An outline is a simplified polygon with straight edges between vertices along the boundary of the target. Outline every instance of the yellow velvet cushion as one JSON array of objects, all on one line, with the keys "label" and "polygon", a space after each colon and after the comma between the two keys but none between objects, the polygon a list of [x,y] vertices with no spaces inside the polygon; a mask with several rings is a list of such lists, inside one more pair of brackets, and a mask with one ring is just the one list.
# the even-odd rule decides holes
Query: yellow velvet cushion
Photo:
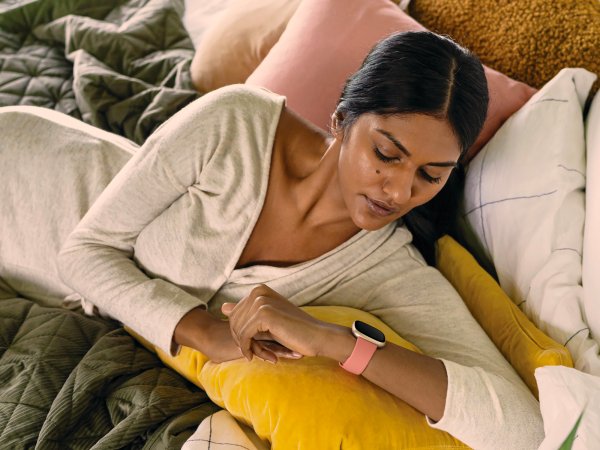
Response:
[{"label": "yellow velvet cushion", "polygon": [[567,349],[550,338],[535,326],[504,292],[498,284],[476,261],[472,255],[450,236],[444,236],[437,241],[437,268],[450,282],[458,292],[473,316],[537,398],[538,390],[534,373],[536,368],[551,365],[561,365],[573,367],[571,356]]},{"label": "yellow velvet cushion", "polygon": [[[582,67],[600,75],[600,2],[596,0],[505,0],[501,2],[497,0],[412,0],[409,6],[409,14],[430,30],[451,36],[476,53],[485,64],[515,79],[540,89],[564,67]],[[600,82],[596,81],[593,92],[597,90]]]},{"label": "yellow velvet cushion", "polygon": [[[429,427],[424,415],[407,404],[361,377],[353,375],[340,368],[336,361],[320,357],[308,357],[292,361],[281,360],[276,365],[254,358],[250,363],[243,359],[217,364],[208,361],[198,352],[184,347],[178,357],[173,358],[159,351],[159,357],[168,365],[205,390],[211,399],[241,421],[251,426],[260,438],[270,440],[273,449],[324,450],[343,448],[347,450],[407,448],[416,449],[460,449],[469,448],[447,433]],[[362,320],[382,330],[388,342],[419,352],[415,346],[403,339],[373,315],[353,308],[333,306],[302,307],[306,312],[321,320],[350,327],[354,320]]]}]

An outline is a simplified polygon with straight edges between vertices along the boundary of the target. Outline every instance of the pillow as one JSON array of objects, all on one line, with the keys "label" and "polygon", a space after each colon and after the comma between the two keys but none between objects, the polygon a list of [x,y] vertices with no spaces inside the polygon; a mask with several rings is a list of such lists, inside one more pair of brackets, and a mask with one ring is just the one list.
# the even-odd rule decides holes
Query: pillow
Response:
[{"label": "pillow", "polygon": [[450,282],[458,292],[473,316],[537,398],[538,390],[534,374],[537,367],[553,365],[562,365],[572,367],[572,359],[567,349],[554,341],[537,328],[517,307],[488,273],[480,267],[471,254],[450,236],[444,236],[437,241],[436,267]]},{"label": "pillow", "polygon": [[596,0],[540,0],[526,1],[512,0],[500,2],[496,0],[481,0],[476,2],[469,0],[413,0],[409,8],[411,16],[434,31],[451,35],[478,54],[483,62],[512,77],[537,88],[541,87],[565,67],[582,67],[600,75],[600,2]]},{"label": "pillow", "polygon": [[[328,358],[312,357],[294,361],[281,361],[275,365],[256,359],[251,362],[239,360],[218,364],[208,362],[203,367],[199,379],[210,398],[240,420],[252,426],[258,436],[271,442],[273,448],[324,449],[342,448],[347,449],[382,448],[468,448],[449,434],[429,427],[424,415],[397,398],[363,378],[350,374],[339,367],[338,363]],[[401,338],[382,322],[370,314],[353,308],[321,306],[301,308],[319,319],[350,327],[354,320],[362,320],[382,330],[388,341],[417,352],[416,347]]]},{"label": "pillow", "polygon": [[[250,84],[261,86],[287,97],[287,105],[299,114],[325,130],[329,129],[330,117],[334,110],[346,79],[359,68],[368,51],[380,40],[395,31],[424,30],[421,25],[388,0],[303,0],[279,40],[246,82]],[[467,159],[472,157],[508,117],[528,100],[535,90],[486,67],[490,96],[490,105],[486,122],[480,135],[467,155]]]},{"label": "pillow", "polygon": [[189,34],[195,48],[197,48],[206,32],[221,11],[227,7],[233,0],[184,0],[184,12],[182,17],[182,21]]},{"label": "pillow", "polygon": [[[190,32],[197,50],[191,65],[191,76],[197,91],[208,92],[229,84],[244,83],[248,77],[257,67],[280,37],[301,0],[255,0],[250,2],[246,0],[228,1],[219,0],[223,12],[214,17],[210,25],[204,25],[206,13],[201,13],[198,9],[207,9],[206,2],[193,2],[186,0],[186,15],[183,20]],[[404,10],[408,8],[409,0],[391,0]],[[195,29],[207,27],[204,33]],[[208,2],[212,12],[215,6]],[[192,3],[189,7],[192,12],[188,14],[188,3]]]},{"label": "pillow", "polygon": [[279,38],[301,0],[237,0],[229,4],[215,19],[196,46],[196,52],[191,65],[192,80],[197,90],[207,92],[230,84],[243,83],[264,58]]},{"label": "pillow", "polygon": [[574,427],[582,411],[583,411],[572,448],[574,450],[585,450],[597,448],[600,441],[600,377],[583,373],[574,369],[563,367],[544,367],[536,370],[535,374],[540,391],[540,407],[544,423],[545,438],[538,450],[549,450],[562,449],[561,445]]},{"label": "pillow", "polygon": [[593,335],[600,343],[600,279],[599,275],[600,269],[600,95],[596,94],[586,118],[586,134],[587,156],[585,205],[586,203],[585,226],[583,248],[583,294],[586,316]]},{"label": "pillow", "polygon": [[[339,367],[338,363],[328,358],[308,357],[293,361],[280,360],[276,365],[254,358],[251,362],[241,359],[218,364],[206,360],[199,352],[183,347],[178,357],[172,357],[157,349],[160,359],[206,391],[213,402],[226,409],[235,417],[252,427],[261,439],[268,439],[274,448],[322,449],[343,448],[348,450],[370,448],[428,448],[460,449],[469,448],[447,433],[430,427],[422,413],[363,378],[350,374]],[[318,319],[350,327],[354,320],[362,320],[382,330],[388,342],[419,352],[418,348],[403,339],[376,317],[359,309],[337,306],[318,306],[301,308]],[[151,350],[153,346],[132,333]]]},{"label": "pillow", "polygon": [[585,149],[582,108],[596,75],[582,69],[564,69],[530,99],[528,103],[509,119],[470,164],[467,171],[464,197],[463,228],[476,236],[483,255],[493,262],[501,287],[540,329],[570,350],[576,368],[593,373],[600,373],[600,360],[597,343],[591,337],[582,306],[581,261],[584,219]]},{"label": "pillow", "polygon": [[180,450],[270,450],[271,447],[268,441],[264,441],[259,438],[252,429],[236,420],[228,411],[222,409],[202,419],[194,432],[185,442]]}]

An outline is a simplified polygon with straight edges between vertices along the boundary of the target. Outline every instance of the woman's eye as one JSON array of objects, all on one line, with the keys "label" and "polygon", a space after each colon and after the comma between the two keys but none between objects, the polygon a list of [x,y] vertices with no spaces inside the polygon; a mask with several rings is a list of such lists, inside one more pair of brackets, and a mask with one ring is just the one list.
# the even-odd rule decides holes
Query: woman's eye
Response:
[{"label": "woman's eye", "polygon": [[391,158],[386,156],[382,153],[381,152],[377,146],[373,146],[373,150],[378,159],[379,159],[385,163],[389,163],[396,159],[398,158]]},{"label": "woman's eye", "polygon": [[[385,163],[390,163],[399,158],[393,157],[388,157],[381,152],[377,146],[373,146],[373,150],[378,159]],[[441,177],[433,177],[427,173],[424,169],[420,169],[419,171],[422,178],[429,183],[434,184],[439,184],[441,181]]]},{"label": "woman's eye", "polygon": [[420,173],[423,178],[428,182],[432,184],[439,184],[441,181],[441,177],[433,177],[428,174],[425,170],[421,169],[420,168]]}]

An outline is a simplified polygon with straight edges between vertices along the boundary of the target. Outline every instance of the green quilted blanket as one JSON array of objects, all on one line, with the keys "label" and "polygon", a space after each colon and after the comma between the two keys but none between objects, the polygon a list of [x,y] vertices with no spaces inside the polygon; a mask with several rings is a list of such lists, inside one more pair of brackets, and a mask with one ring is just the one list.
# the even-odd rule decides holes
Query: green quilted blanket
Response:
[{"label": "green quilted blanket", "polygon": [[209,401],[205,393],[162,364],[157,357],[138,344],[116,323],[65,309],[44,307],[24,298],[18,298],[0,291],[0,449],[100,449],[141,448],[152,449],[179,448],[205,417],[219,409]]},{"label": "green quilted blanket", "polygon": [[166,119],[200,95],[193,89],[189,73],[189,67],[193,54],[193,46],[181,19],[183,8],[182,0],[0,0],[0,106],[23,104],[42,106],[55,109],[81,119],[91,124],[124,136],[140,144]]}]

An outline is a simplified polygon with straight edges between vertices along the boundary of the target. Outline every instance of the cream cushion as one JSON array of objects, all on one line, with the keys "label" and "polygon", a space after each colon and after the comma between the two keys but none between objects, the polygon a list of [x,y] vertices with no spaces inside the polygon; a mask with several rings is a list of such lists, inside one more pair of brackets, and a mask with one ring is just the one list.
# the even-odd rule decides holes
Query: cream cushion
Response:
[{"label": "cream cushion", "polygon": [[280,37],[301,0],[227,0],[231,2],[214,19],[196,46],[196,50],[191,68],[192,81],[199,92],[208,92],[230,84],[243,83],[263,60]]},{"label": "cream cushion", "polygon": [[589,111],[586,121],[587,164],[586,173],[587,182],[586,187],[586,205],[585,226],[583,250],[583,275],[584,303],[587,320],[593,334],[600,343],[600,95],[596,94]]},{"label": "cream cushion", "polygon": [[540,407],[544,422],[545,438],[538,450],[555,450],[560,448],[565,439],[573,428],[582,411],[584,412],[573,442],[572,450],[586,450],[598,448],[600,441],[600,377],[587,374],[571,368],[560,366],[550,366],[536,369],[535,374],[540,393]]},{"label": "cream cushion", "polygon": [[600,375],[600,360],[597,342],[592,339],[583,308],[583,289],[581,284],[583,235],[585,207],[585,145],[582,109],[596,75],[582,69],[563,69],[504,124],[492,139],[469,165],[466,180],[463,217],[465,227],[473,234],[481,248],[480,257],[489,259],[494,265],[501,287],[541,329],[571,352],[576,368]]}]

